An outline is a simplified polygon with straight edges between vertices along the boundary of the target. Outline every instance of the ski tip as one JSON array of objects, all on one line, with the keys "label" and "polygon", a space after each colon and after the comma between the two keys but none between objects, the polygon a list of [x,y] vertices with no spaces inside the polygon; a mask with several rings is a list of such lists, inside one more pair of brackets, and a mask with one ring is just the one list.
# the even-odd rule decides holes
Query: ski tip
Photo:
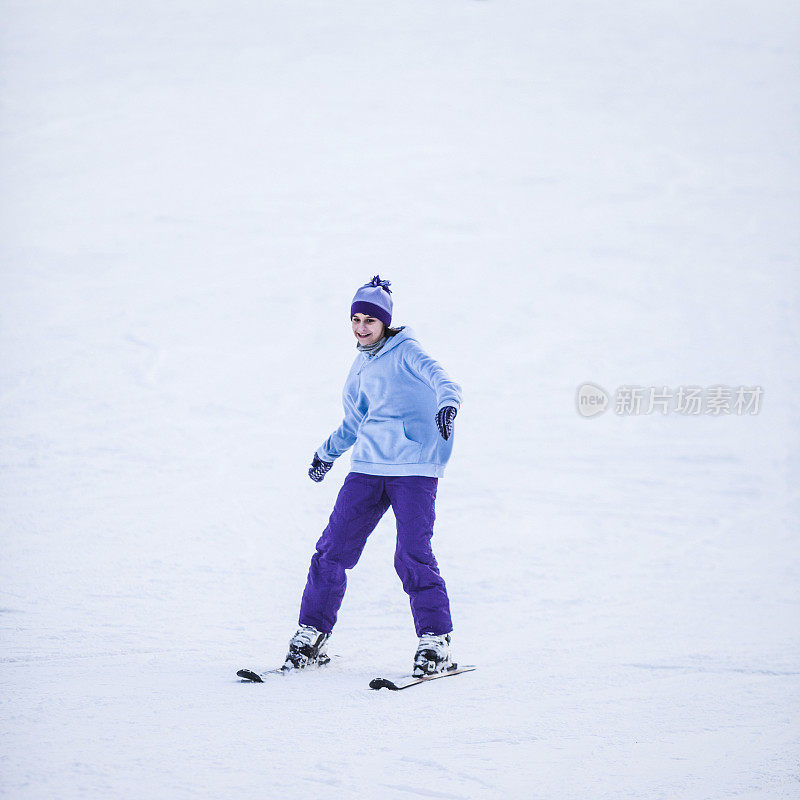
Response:
[{"label": "ski tip", "polygon": [[243,682],[264,682],[260,675],[248,669],[241,669],[236,672],[237,676],[241,678]]},{"label": "ski tip", "polygon": [[386,688],[392,690],[397,690],[397,686],[391,681],[387,679],[383,678],[374,678],[369,682],[369,687],[374,690],[378,690],[382,688]]}]

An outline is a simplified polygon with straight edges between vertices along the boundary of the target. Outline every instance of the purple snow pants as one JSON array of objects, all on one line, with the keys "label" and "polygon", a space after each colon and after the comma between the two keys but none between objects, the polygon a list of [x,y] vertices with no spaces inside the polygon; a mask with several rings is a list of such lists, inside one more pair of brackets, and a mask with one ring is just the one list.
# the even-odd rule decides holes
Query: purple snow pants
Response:
[{"label": "purple snow pants", "polygon": [[318,542],[311,563],[301,605],[299,622],[327,633],[333,630],[346,588],[346,570],[356,566],[368,537],[391,504],[397,521],[397,544],[394,563],[396,570],[409,597],[417,635],[425,633],[444,634],[452,631],[448,595],[431,548],[435,513],[434,509],[438,478],[422,476],[382,476],[351,472],[347,476],[339,493],[327,526]]}]

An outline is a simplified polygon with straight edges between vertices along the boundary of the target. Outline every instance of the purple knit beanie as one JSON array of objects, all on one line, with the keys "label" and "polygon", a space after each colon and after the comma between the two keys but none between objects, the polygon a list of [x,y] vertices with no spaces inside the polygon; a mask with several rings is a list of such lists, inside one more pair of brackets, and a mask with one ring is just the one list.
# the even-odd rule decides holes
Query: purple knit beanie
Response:
[{"label": "purple knit beanie", "polygon": [[381,280],[377,274],[370,282],[359,288],[354,297],[351,306],[350,316],[359,313],[375,317],[389,327],[391,322],[393,304],[389,287],[391,282],[387,280]]}]

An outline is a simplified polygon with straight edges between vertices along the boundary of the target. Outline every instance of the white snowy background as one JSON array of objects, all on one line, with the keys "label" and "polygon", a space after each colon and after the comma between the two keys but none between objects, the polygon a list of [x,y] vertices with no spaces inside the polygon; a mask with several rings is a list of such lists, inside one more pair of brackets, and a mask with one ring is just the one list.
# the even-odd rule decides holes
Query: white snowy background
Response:
[{"label": "white snowy background", "polygon": [[[2,524],[0,576],[0,795],[5,798],[678,798],[800,797],[799,355],[800,13],[793,2],[522,0],[178,0],[1,0],[0,5],[0,497]],[[406,598],[392,567],[394,516],[383,518],[351,580],[330,649],[339,656],[329,670],[248,686],[236,681],[236,668],[277,666],[294,629],[308,561],[349,466],[345,456],[319,486],[305,476],[312,452],[341,420],[340,391],[355,349],[347,318],[352,293],[376,272],[393,282],[396,324],[408,324],[464,389],[453,459],[440,485],[435,547],[453,602],[455,657],[480,671],[395,694],[366,688],[370,677],[407,673],[416,641]],[[759,415],[577,415],[574,392],[586,380],[604,386],[762,386]]]}]

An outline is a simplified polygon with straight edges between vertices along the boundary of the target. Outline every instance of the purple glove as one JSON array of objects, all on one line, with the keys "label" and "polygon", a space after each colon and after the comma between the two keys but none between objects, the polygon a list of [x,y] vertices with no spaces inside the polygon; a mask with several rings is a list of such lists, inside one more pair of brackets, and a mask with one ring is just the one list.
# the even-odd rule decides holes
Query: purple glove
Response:
[{"label": "purple glove", "polygon": [[308,471],[308,474],[311,479],[316,482],[321,482],[333,465],[333,462],[322,461],[315,453],[312,462],[311,466]]},{"label": "purple glove", "polygon": [[439,410],[436,416],[436,422],[439,431],[444,440],[448,440],[453,432],[453,424],[458,410],[452,406],[445,406]]}]

